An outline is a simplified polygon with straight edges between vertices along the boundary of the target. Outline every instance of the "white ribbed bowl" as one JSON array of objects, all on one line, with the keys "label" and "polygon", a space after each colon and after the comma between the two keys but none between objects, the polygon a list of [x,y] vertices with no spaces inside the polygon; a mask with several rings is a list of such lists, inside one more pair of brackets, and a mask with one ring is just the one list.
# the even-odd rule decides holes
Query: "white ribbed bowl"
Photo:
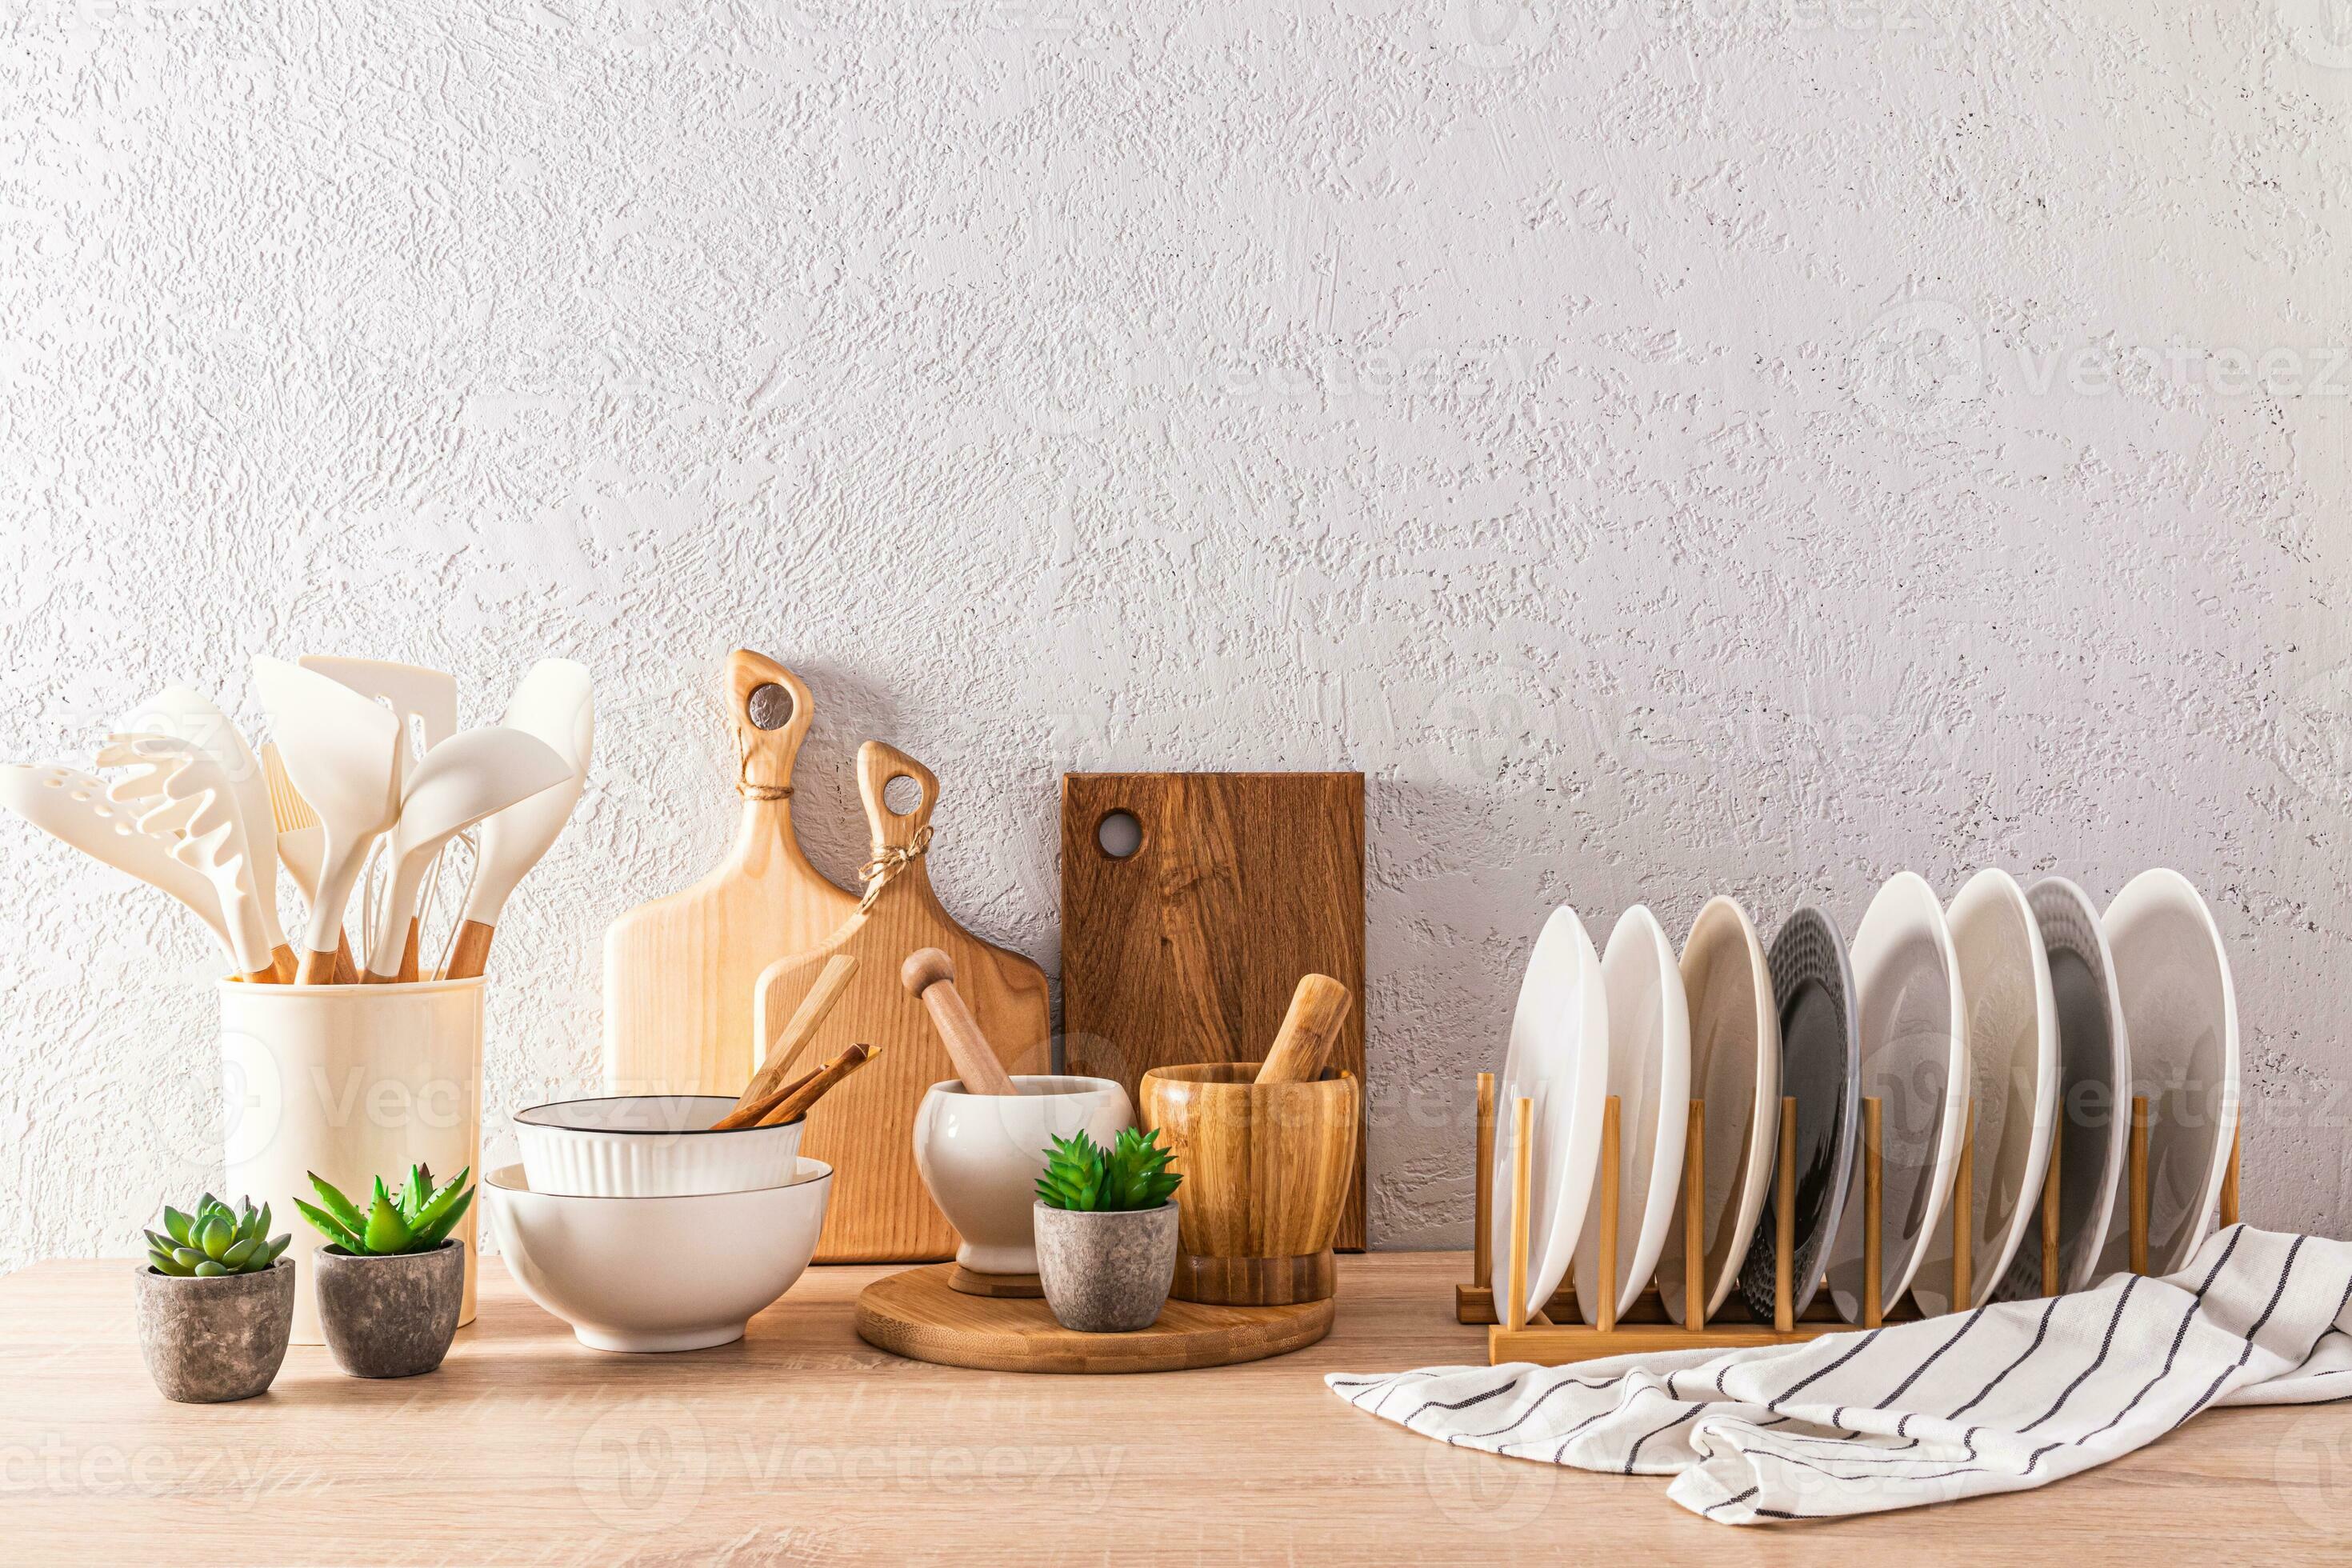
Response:
[{"label": "white ribbed bowl", "polygon": [[791,1185],[801,1176],[796,1162],[805,1119],[773,1127],[713,1131],[710,1125],[733,1109],[736,1100],[724,1096],[657,1095],[607,1097],[544,1104],[513,1115],[530,1190],[541,1194],[600,1197],[670,1197],[741,1192]]}]

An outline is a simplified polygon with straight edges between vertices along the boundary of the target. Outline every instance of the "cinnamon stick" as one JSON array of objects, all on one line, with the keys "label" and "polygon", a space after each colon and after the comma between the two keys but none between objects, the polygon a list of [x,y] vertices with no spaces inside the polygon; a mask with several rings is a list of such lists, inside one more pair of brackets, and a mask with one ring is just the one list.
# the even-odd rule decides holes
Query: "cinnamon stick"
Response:
[{"label": "cinnamon stick", "polygon": [[804,1116],[822,1096],[879,1054],[874,1047],[856,1043],[826,1065],[760,1119],[757,1126],[779,1126]]}]

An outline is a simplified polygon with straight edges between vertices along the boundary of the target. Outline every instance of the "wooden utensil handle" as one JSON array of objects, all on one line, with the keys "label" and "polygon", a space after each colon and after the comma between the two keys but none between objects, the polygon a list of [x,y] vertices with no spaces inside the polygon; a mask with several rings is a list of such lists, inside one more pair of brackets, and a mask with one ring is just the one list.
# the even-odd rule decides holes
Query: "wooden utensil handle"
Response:
[{"label": "wooden utensil handle", "polygon": [[756,1098],[751,1098],[747,1089],[747,1098],[712,1125],[711,1131],[725,1131],[759,1125],[764,1116],[776,1109],[816,1078],[820,1068],[809,1072]]},{"label": "wooden utensil handle", "polygon": [[830,958],[774,1039],[765,1043],[761,1067],[738,1100],[736,1115],[756,1103],[762,1104],[761,1114],[778,1101],[777,1091],[806,1044],[836,1005],[857,970],[859,962],[856,955],[844,953]]},{"label": "wooden utensil handle", "polygon": [[441,977],[446,979],[470,978],[481,975],[484,972],[495,929],[492,925],[471,920],[461,921],[456,934],[449,957]]},{"label": "wooden utensil handle", "polygon": [[1311,973],[1299,980],[1273,1046],[1269,1049],[1255,1080],[1259,1084],[1309,1081],[1316,1076],[1347,1017],[1353,998],[1349,988],[1328,976]]},{"label": "wooden utensil handle", "polygon": [[[730,710],[740,762],[738,786],[751,804],[778,800],[789,796],[796,755],[814,721],[813,700],[807,687],[792,672],[760,653],[739,647],[729,658]],[[790,699],[790,713],[772,728],[762,728],[757,719],[772,717],[772,695],[754,703],[754,695],[770,687],[780,688]]]},{"label": "wooden utensil handle", "polygon": [[911,954],[902,967],[901,977],[906,989],[923,1003],[969,1094],[1011,1096],[1018,1092],[956,988],[952,959],[941,950],[930,947]]},{"label": "wooden utensil handle", "polygon": [[872,1047],[857,1043],[816,1073],[758,1121],[759,1127],[782,1125],[804,1116],[825,1093],[879,1054]]}]

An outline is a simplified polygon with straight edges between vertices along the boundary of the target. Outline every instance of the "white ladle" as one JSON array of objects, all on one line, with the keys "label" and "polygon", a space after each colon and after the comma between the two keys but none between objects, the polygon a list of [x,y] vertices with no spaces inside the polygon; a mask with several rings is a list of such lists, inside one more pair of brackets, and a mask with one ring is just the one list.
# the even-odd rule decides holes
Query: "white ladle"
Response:
[{"label": "white ladle", "polygon": [[562,832],[582,793],[593,750],[594,717],[591,678],[584,665],[569,659],[551,658],[537,662],[519,685],[505,711],[503,726],[539,737],[571,764],[569,781],[532,795],[489,816],[481,826],[477,863],[443,976],[447,979],[481,975],[503,906],[520,879],[534,868]]},{"label": "white ladle", "polygon": [[272,717],[281,763],[325,831],[317,896],[313,902],[297,977],[303,984],[330,983],[344,911],[371,843],[397,821],[399,797],[394,783],[401,741],[400,722],[388,709],[328,677],[266,656],[253,665],[262,700]]},{"label": "white ladle", "polygon": [[107,781],[61,763],[0,763],[0,803],[36,826],[110,867],[163,891],[202,919],[234,963],[236,958],[214,885],[200,872],[173,858],[171,834],[154,835],[140,830],[131,812],[106,804]]},{"label": "white ladle", "polygon": [[[260,761],[233,721],[206,696],[184,686],[169,686],[121,720],[121,731],[165,735],[190,742],[221,767],[226,776],[251,856],[253,882],[260,896],[262,922],[282,980],[292,980],[297,963],[280,921],[278,907],[279,854],[266,773]],[[122,784],[110,790],[110,798],[123,799]]]},{"label": "white ladle", "polygon": [[383,984],[398,978],[421,886],[436,858],[452,837],[484,818],[572,778],[572,764],[543,742],[518,729],[488,727],[460,732],[432,750],[416,765],[409,777],[391,843],[392,881],[382,927],[370,951],[364,983]]},{"label": "white ladle", "polygon": [[279,978],[261,911],[251,852],[226,772],[191,742],[158,734],[113,734],[97,757],[99,766],[131,768],[131,775],[108,790],[109,802],[130,810],[145,805],[137,826],[150,835],[161,829],[172,834],[170,855],[205,878],[217,898],[238,972],[247,981],[274,984]]}]

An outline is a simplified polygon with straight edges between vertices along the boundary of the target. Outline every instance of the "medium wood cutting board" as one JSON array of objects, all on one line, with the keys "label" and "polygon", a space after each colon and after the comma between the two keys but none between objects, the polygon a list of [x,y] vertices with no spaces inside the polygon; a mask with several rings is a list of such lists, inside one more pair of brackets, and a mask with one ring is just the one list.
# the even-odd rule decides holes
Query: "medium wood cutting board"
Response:
[{"label": "medium wood cutting board", "polygon": [[[1046,979],[1034,962],[970,934],[945,912],[931,887],[925,855],[916,855],[883,875],[868,907],[809,951],[777,963],[758,982],[761,1039],[792,1013],[835,954],[855,954],[860,963],[840,1002],[801,1049],[803,1061],[830,1059],[854,1042],[877,1047],[878,1057],[824,1097],[811,1112],[801,1152],[834,1164],[837,1176],[815,1256],[820,1262],[932,1260],[952,1256],[957,1235],[929,1199],[914,1162],[912,1138],[917,1109],[931,1085],[958,1077],[921,1002],[904,988],[900,966],[917,950],[937,947],[951,958],[957,988],[1008,1073],[1050,1071],[1050,1011]],[[895,851],[926,843],[940,787],[925,765],[892,747],[870,740],[859,750],[857,779],[873,837],[874,868]],[[885,789],[902,777],[919,785],[919,802],[903,816],[887,808]]]},{"label": "medium wood cutting board", "polygon": [[[1062,973],[1066,1072],[1116,1079],[1134,1096],[1143,1072],[1158,1066],[1261,1059],[1274,1040],[1300,976],[1316,972],[1340,981],[1357,997],[1327,1064],[1364,1077],[1363,775],[1360,773],[1064,774],[1062,825]],[[1360,1136],[1354,1180],[1336,1246],[1360,1250],[1366,1238]],[[1141,827],[1140,847],[1121,859],[1098,842],[1100,824],[1115,812],[1131,813]]]},{"label": "medium wood cutting board", "polygon": [[[734,784],[743,797],[737,837],[719,867],[689,888],[632,910],[608,928],[605,948],[605,1077],[612,1092],[740,1093],[753,1068],[754,982],[775,959],[819,945],[857,910],[858,898],[826,880],[805,858],[793,831],[790,794],[796,754],[814,721],[809,689],[793,674],[760,654],[738,649],[730,658],[728,676],[731,722],[740,764]],[[775,687],[790,699],[790,715],[775,724],[778,696]]]}]

